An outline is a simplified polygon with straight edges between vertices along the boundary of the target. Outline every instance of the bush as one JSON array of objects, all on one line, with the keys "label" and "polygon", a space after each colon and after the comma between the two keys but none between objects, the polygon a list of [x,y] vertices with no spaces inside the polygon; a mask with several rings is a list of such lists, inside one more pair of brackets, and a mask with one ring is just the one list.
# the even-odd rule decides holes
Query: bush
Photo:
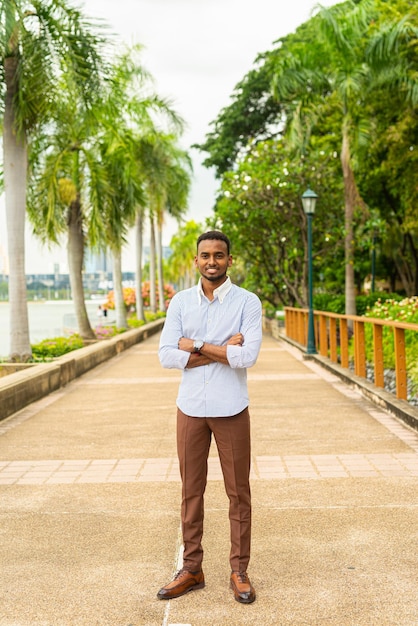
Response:
[{"label": "bush", "polygon": [[[331,312],[339,314],[345,314],[345,296],[342,294],[338,295],[332,294],[316,294],[313,299],[313,308],[316,310]],[[401,301],[403,297],[397,294],[379,293],[374,293],[367,295],[360,295],[356,297],[356,311],[359,316],[365,315],[368,309],[374,306],[375,303],[389,300],[392,301]]]},{"label": "bush", "polygon": [[[123,289],[123,295],[124,301],[127,311],[134,312],[136,309],[136,288],[128,287]],[[150,285],[149,281],[142,282],[142,295],[144,307],[149,309],[150,303]],[[171,299],[175,294],[174,288],[169,284],[164,284],[164,293],[165,305],[167,307]],[[107,300],[103,307],[107,309],[115,309],[114,295],[114,291],[110,291],[107,296]],[[158,290],[157,292],[157,306],[158,304]]]},{"label": "bush", "polygon": [[94,330],[96,336],[99,340],[111,338],[120,332],[123,332],[123,329],[117,329],[115,326],[111,325],[98,325]]},{"label": "bush", "polygon": [[[125,306],[127,310],[135,310],[136,302],[136,292],[134,288],[128,287],[123,287],[123,297]],[[107,301],[104,303],[103,308],[112,310],[115,309],[114,292],[113,290],[108,292],[107,297]]]},{"label": "bush", "polygon": [[[418,324],[418,296],[406,298],[400,300],[390,299],[384,301],[378,300],[373,307],[369,307],[366,313],[366,317]],[[405,341],[406,361],[408,374],[414,383],[418,384],[418,331],[410,330],[405,330]],[[394,340],[393,329],[388,327],[383,327],[383,355],[385,367],[392,369],[396,368],[395,367]],[[372,329],[369,323],[365,326],[366,342],[366,356],[368,361],[373,361],[373,344]]]},{"label": "bush", "polygon": [[344,314],[345,310],[345,297],[343,294],[339,295],[331,294],[324,294],[316,294],[313,299],[313,308],[316,310],[331,312],[339,314]]},{"label": "bush", "polygon": [[32,351],[32,361],[43,361],[55,358],[77,349],[82,348],[84,345],[82,338],[78,334],[74,334],[67,338],[61,337],[41,340],[41,342],[31,345]]}]

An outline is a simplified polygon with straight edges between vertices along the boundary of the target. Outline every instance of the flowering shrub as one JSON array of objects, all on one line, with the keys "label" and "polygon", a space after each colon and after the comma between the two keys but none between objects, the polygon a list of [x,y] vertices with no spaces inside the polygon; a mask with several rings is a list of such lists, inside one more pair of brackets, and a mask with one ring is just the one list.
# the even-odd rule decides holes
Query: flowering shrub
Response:
[{"label": "flowering shrub", "polygon": [[415,296],[398,301],[392,299],[383,301],[383,302],[379,299],[373,307],[368,307],[367,309],[366,316],[382,319],[414,323],[418,323],[418,296]]},{"label": "flowering shrub", "polygon": [[98,325],[94,330],[95,333],[97,338],[98,339],[102,340],[103,339],[107,339],[116,335],[117,333],[118,335],[117,330],[115,326],[112,326]]},{"label": "flowering shrub", "polygon": [[[372,308],[367,308],[366,317],[418,324],[418,297],[414,296],[400,301],[390,300],[383,301],[378,300]],[[418,330],[405,330],[405,338],[406,364],[409,377],[418,385]],[[385,367],[395,369],[394,339],[393,329],[389,327],[383,327],[383,355]],[[373,341],[371,325],[366,324],[365,328],[366,340],[366,353],[368,361],[373,361]]]},{"label": "flowering shrub", "polygon": [[60,337],[42,340],[41,342],[31,345],[32,351],[32,357],[34,361],[41,361],[61,356],[72,351],[83,347],[84,345],[82,338],[78,334],[74,334],[69,337]]},{"label": "flowering shrub", "polygon": [[[136,292],[135,288],[128,287],[123,289],[123,296],[125,305],[127,310],[132,312],[136,310]],[[150,308],[150,282],[146,281],[142,283],[142,296],[145,308]],[[175,293],[175,291],[171,284],[164,284],[164,298],[166,307],[168,306],[169,302]],[[114,291],[110,291],[107,296],[107,300],[104,305],[104,308],[111,309],[115,309]],[[157,305],[158,303],[158,289],[157,292]]]},{"label": "flowering shrub", "polygon": [[[142,283],[142,296],[145,309],[150,307],[150,281],[146,281]],[[165,303],[166,307],[167,307],[171,299],[175,294],[174,288],[169,284],[164,284],[164,295]],[[157,289],[157,305],[159,304],[158,291]]]},{"label": "flowering shrub", "polygon": [[[123,290],[123,297],[125,305],[128,311],[131,307],[135,307],[136,303],[136,292],[134,288],[129,287],[125,287]],[[104,308],[113,310],[115,309],[114,290],[108,292],[107,297],[107,301],[103,304]]]}]

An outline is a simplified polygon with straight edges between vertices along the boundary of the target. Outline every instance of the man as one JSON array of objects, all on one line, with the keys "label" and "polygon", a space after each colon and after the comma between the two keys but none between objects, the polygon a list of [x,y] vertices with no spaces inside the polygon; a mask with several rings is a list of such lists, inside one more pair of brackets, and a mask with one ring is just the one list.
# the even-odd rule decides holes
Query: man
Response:
[{"label": "man", "polygon": [[177,399],[177,446],[182,484],[181,516],[184,550],[182,568],[171,582],[157,593],[158,599],[172,599],[205,585],[202,568],[203,502],[207,478],[207,462],[212,434],[216,441],[229,503],[229,515],[231,535],[230,565],[232,570],[230,583],[237,601],[247,604],[255,601],[255,592],[246,572],[250,556],[251,516],[251,498],[249,481],[250,465],[250,425],[246,369],[255,364],[261,346],[262,332],[261,302],[257,296],[233,284],[226,273],[232,262],[229,237],[218,231],[209,231],[198,237],[195,264],[201,275],[197,286],[177,293],[171,301],[160,340],[159,357],[163,367],[180,369],[183,373]]}]

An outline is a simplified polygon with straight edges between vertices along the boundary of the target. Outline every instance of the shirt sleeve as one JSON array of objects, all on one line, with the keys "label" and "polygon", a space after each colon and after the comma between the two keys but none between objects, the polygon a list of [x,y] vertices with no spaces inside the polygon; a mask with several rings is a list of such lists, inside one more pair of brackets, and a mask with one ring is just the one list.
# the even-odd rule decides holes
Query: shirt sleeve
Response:
[{"label": "shirt sleeve", "polygon": [[189,359],[189,353],[178,349],[178,345],[179,339],[183,336],[181,316],[181,305],[180,294],[176,294],[172,299],[168,308],[166,318],[160,339],[159,350],[159,358],[161,365],[165,368],[172,369],[170,368],[185,370]]},{"label": "shirt sleeve", "polygon": [[248,368],[253,366],[256,362],[261,347],[262,337],[262,310],[261,303],[258,297],[254,294],[250,293],[244,305],[240,331],[244,337],[244,342],[242,346],[231,345],[227,345],[227,358],[231,368]]}]

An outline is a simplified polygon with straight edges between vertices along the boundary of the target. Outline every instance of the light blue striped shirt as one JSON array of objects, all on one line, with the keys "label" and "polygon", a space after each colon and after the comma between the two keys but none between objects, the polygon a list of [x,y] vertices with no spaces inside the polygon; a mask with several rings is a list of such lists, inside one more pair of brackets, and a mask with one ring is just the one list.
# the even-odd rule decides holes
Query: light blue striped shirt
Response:
[{"label": "light blue striped shirt", "polygon": [[[201,278],[197,285],[191,288],[177,293],[170,302],[164,327],[160,339],[159,358],[163,368],[176,368],[182,370],[182,379],[178,390],[177,405],[184,414],[195,417],[223,417],[235,415],[247,407],[249,403],[247,384],[247,369],[255,364],[260,350],[262,338],[262,325],[261,302],[256,295],[231,283],[229,276],[224,283],[214,291],[214,300],[210,301],[204,294],[201,285]],[[199,339],[214,345],[225,345],[229,338],[239,332],[243,334],[244,342],[242,346],[227,345],[227,359],[230,366],[216,362],[202,366],[186,369],[190,353],[177,348],[180,337]]]}]

